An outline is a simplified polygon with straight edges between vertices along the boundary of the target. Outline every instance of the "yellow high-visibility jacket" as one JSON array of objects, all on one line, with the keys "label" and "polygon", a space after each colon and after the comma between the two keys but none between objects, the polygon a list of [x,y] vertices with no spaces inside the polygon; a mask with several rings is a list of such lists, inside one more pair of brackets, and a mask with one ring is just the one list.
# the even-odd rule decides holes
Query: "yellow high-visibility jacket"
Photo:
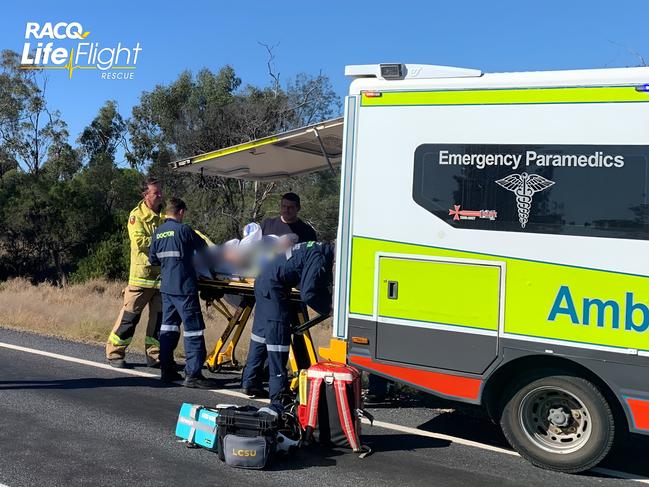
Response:
[{"label": "yellow high-visibility jacket", "polygon": [[163,223],[163,218],[148,207],[143,200],[130,212],[128,224],[128,232],[130,239],[130,245],[131,251],[130,262],[129,285],[147,288],[160,288],[160,267],[151,265],[148,259],[149,248],[155,229]]}]

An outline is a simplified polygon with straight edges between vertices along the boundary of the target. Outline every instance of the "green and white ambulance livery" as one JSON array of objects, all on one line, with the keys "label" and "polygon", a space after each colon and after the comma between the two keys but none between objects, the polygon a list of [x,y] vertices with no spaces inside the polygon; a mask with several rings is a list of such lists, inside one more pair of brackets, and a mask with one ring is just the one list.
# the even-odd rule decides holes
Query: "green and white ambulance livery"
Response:
[{"label": "green and white ambulance livery", "polygon": [[649,84],[649,68],[484,74],[477,70],[425,65],[389,64],[346,67],[346,74],[353,78],[342,118],[173,163],[178,169],[262,181],[339,166],[341,185],[334,310],[334,340],[321,354],[446,398],[485,405],[517,452],[537,465],[571,473],[591,468],[605,457],[618,430],[649,434]]}]

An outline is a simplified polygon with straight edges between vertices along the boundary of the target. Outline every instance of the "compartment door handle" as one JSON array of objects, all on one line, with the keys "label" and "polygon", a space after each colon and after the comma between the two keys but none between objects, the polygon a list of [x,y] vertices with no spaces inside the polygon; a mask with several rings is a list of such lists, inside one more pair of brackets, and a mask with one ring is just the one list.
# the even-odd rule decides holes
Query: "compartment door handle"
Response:
[{"label": "compartment door handle", "polygon": [[388,299],[392,299],[394,300],[398,299],[398,282],[396,281],[388,281],[387,291],[388,293]]}]

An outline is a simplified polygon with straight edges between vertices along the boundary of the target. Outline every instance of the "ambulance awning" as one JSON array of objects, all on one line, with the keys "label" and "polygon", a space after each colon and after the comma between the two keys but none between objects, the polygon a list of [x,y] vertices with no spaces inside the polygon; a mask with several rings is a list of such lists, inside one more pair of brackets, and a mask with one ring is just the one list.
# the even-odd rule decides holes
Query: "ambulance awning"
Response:
[{"label": "ambulance awning", "polygon": [[343,118],[341,117],[290,131],[210,152],[170,163],[171,168],[181,171],[199,173],[206,175],[258,181],[267,181],[276,180],[329,168],[340,164],[342,155],[343,127]]}]

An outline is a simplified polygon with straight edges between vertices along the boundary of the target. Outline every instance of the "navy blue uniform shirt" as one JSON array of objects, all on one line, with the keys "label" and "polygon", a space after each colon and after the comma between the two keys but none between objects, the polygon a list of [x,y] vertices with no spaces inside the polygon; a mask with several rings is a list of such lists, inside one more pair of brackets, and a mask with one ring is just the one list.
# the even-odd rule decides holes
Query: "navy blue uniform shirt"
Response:
[{"label": "navy blue uniform shirt", "polygon": [[194,252],[203,250],[207,246],[206,242],[187,225],[168,217],[163,224],[155,231],[149,251],[149,262],[153,265],[161,265],[161,286],[160,291],[167,294],[180,295],[190,295],[197,294],[197,277],[193,262]]},{"label": "navy blue uniform shirt", "polygon": [[320,314],[326,314],[330,312],[332,303],[331,286],[333,279],[333,247],[326,243],[309,242],[297,244],[287,251],[285,255],[280,255],[264,269],[255,282],[255,290],[270,298],[273,289],[279,289],[288,292],[291,288],[299,286],[302,301]]}]

